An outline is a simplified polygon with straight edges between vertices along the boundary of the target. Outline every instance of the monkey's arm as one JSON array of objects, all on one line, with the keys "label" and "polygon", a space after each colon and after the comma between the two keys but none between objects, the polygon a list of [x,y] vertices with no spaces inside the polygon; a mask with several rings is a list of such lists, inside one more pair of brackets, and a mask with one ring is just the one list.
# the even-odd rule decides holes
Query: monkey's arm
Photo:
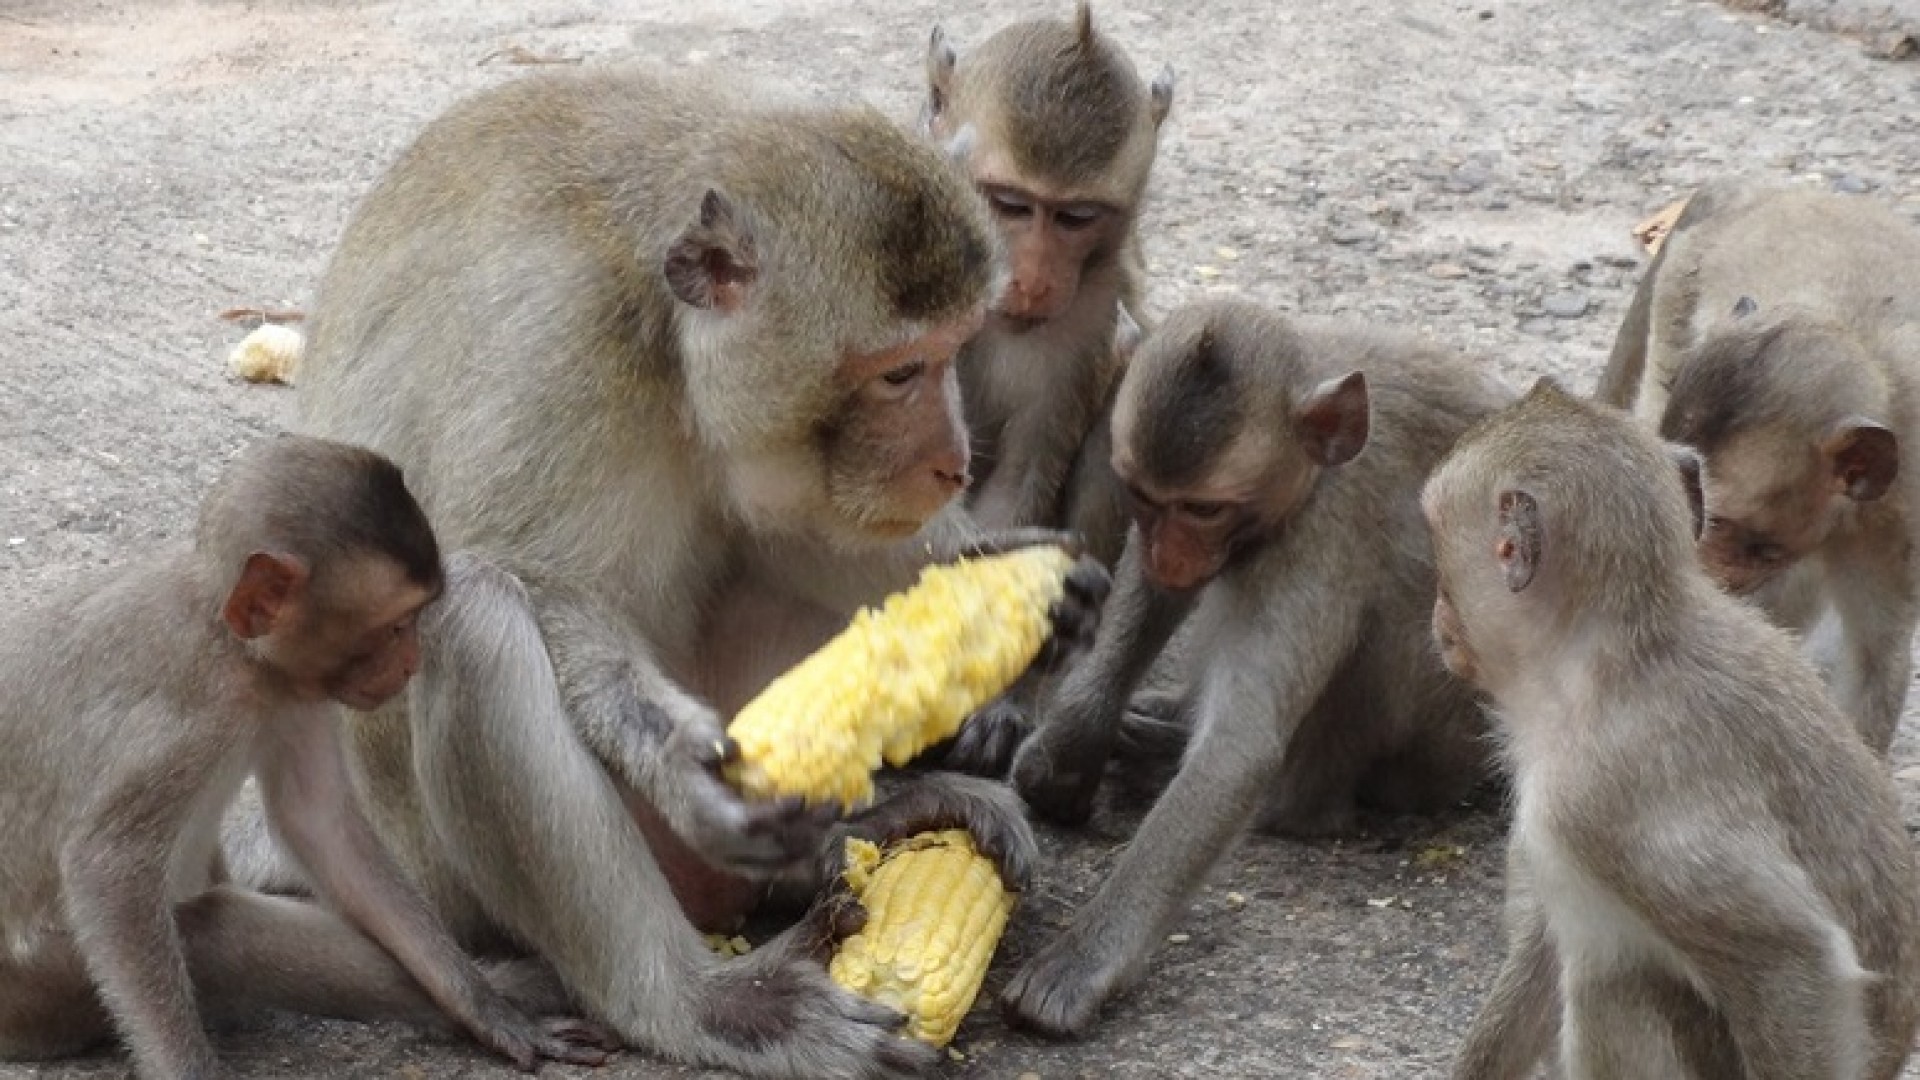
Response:
[{"label": "monkey's arm", "polygon": [[1053,821],[1083,823],[1091,814],[1093,803],[1117,737],[1118,725],[1131,694],[1193,606],[1197,593],[1173,594],[1154,587],[1144,575],[1142,547],[1137,532],[1131,532],[1114,577],[1113,589],[1090,651],[1070,669],[1042,708],[1045,723],[1018,751],[1012,773],[1016,788],[1035,810]]},{"label": "monkey's arm", "polygon": [[1510,846],[1507,861],[1507,953],[1490,991],[1466,1036],[1452,1069],[1453,1080],[1525,1080],[1550,1048],[1557,1029],[1560,997],[1557,960],[1547,934],[1544,913],[1533,890],[1524,858]]},{"label": "monkey's arm", "polygon": [[1628,904],[1692,964],[1728,1027],[1751,1076],[1771,1080],[1797,1080],[1860,1075],[1872,1043],[1867,1018],[1869,974],[1861,969],[1849,934],[1798,863],[1774,836],[1760,834],[1746,823],[1682,818],[1654,836],[1634,836],[1593,858],[1593,864],[1619,867],[1614,884]]},{"label": "monkey's arm", "polygon": [[263,734],[256,768],[267,816],[323,899],[394,956],[439,1008],[484,1045],[528,1070],[542,1057],[584,1064],[600,1064],[605,1055],[586,1045],[577,1046],[559,1034],[583,1035],[587,1030],[558,1027],[552,1034],[500,997],[402,874],[357,805],[344,759],[336,710],[327,706],[308,713],[283,716]]},{"label": "monkey's arm", "polygon": [[720,768],[732,750],[721,715],[686,691],[661,669],[650,643],[612,611],[573,596],[546,593],[532,599],[569,720],[584,745],[613,776],[646,800],[693,849],[718,865],[749,874],[777,873],[811,858],[832,819],[832,806],[806,808],[799,799],[747,802],[721,779]]},{"label": "monkey's arm", "polygon": [[[1069,928],[1017,975],[1003,996],[1018,1021],[1048,1033],[1077,1036],[1090,1028],[1102,1003],[1136,979],[1153,948],[1261,804],[1283,766],[1292,738],[1357,640],[1364,610],[1364,595],[1325,584],[1361,579],[1345,565],[1285,566],[1299,551],[1332,549],[1327,537],[1278,554],[1282,561],[1244,569],[1238,593],[1210,600],[1194,617],[1219,619],[1199,702],[1198,731],[1177,775],[1147,816],[1110,877]],[[1248,581],[1285,574],[1278,587],[1247,588]]]},{"label": "monkey's arm", "polygon": [[[1094,400],[1099,388],[1088,386],[1066,386],[1031,399],[1002,428],[998,445],[993,448],[997,464],[972,500],[973,519],[989,530],[1048,524],[1052,522],[1079,447],[1088,433],[1092,416],[1079,402]],[[1088,357],[1071,357],[1067,366],[1086,373],[1079,381],[1091,383],[1097,365]]]},{"label": "monkey's arm", "polygon": [[[232,745],[218,724],[158,707],[138,710],[126,719],[122,730],[138,734],[116,761],[109,762],[76,826],[61,842],[59,862],[66,911],[86,967],[129,1044],[140,1076],[218,1077],[224,1074],[198,1014],[191,978],[169,895],[169,871],[174,851],[202,785]],[[102,723],[102,717],[75,717],[75,722]]]}]

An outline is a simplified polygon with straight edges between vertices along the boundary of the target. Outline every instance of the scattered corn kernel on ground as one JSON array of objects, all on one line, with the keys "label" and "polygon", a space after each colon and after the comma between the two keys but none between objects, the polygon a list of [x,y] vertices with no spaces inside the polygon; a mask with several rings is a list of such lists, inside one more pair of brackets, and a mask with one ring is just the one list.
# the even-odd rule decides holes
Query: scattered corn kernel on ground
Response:
[{"label": "scattered corn kernel on ground", "polygon": [[912,1035],[938,1047],[949,1043],[974,1002],[1017,897],[1006,888],[992,860],[977,852],[968,831],[952,829],[923,833],[881,849],[867,840],[848,840],[846,878],[850,891],[866,910],[869,919],[861,931],[842,942],[829,966],[830,976],[841,986],[907,1014]]},{"label": "scattered corn kernel on ground", "polygon": [[1050,632],[1050,610],[1061,597],[1075,559],[1059,547],[1041,546],[925,569],[914,587],[889,597],[881,608],[860,611],[846,630],[772,683],[736,715],[728,731],[741,750],[728,775],[740,790],[753,797],[799,796],[817,804],[836,800],[849,809],[872,798],[872,775],[883,763],[901,766],[927,747],[952,736],[967,716],[1010,686],[1032,663]]},{"label": "scattered corn kernel on ground", "polygon": [[264,323],[244,338],[229,354],[228,366],[235,375],[252,382],[274,382],[291,385],[295,380],[304,349],[304,337],[300,332],[278,324]]}]

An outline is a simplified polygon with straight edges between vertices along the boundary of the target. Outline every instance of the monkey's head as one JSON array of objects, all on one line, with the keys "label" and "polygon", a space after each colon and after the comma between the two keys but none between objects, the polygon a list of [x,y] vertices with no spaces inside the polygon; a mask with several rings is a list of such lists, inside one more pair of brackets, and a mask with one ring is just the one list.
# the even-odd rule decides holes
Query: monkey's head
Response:
[{"label": "monkey's head", "polygon": [[1160,588],[1177,592],[1202,586],[1225,568],[1236,552],[1276,530],[1305,502],[1322,473],[1352,460],[1366,444],[1371,423],[1367,381],[1357,370],[1329,378],[1310,374],[1305,349],[1286,321],[1247,303],[1191,305],[1176,312],[1140,345],[1121,384],[1113,413],[1113,467],[1125,486],[1147,576]]},{"label": "monkey's head", "polygon": [[1420,499],[1434,549],[1437,593],[1432,622],[1436,646],[1450,672],[1494,694],[1579,641],[1582,629],[1615,616],[1628,625],[1643,626],[1676,591],[1676,579],[1701,573],[1691,551],[1699,520],[1698,458],[1687,448],[1664,444],[1623,412],[1570,395],[1551,379],[1542,379],[1518,402],[1465,432],[1425,484]]},{"label": "monkey's head", "polygon": [[953,357],[981,325],[994,271],[993,238],[980,202],[938,154],[869,108],[801,110],[762,117],[741,139],[754,152],[690,195],[685,224],[661,252],[661,273],[673,298],[691,427],[714,454],[741,517],[765,529],[807,529],[831,540],[859,543],[910,535],[967,486],[969,454]]},{"label": "monkey's head", "polygon": [[1789,310],[1762,313],[1744,298],[1735,316],[1683,358],[1658,428],[1662,437],[1698,448],[1705,460],[1703,483],[1707,515],[1698,550],[1703,564],[1724,589],[1750,592],[1819,547],[1842,517],[1884,496],[1899,470],[1899,446],[1893,431],[1872,417],[1886,414],[1886,384],[1858,342],[1843,329]]},{"label": "monkey's head", "polygon": [[278,686],[304,700],[332,699],[357,710],[371,710],[400,692],[420,666],[418,616],[444,587],[438,546],[426,516],[406,488],[396,465],[369,450],[324,440],[284,435],[250,449],[214,490],[203,507],[196,534],[196,549],[222,600],[219,617]]},{"label": "monkey's head", "polygon": [[938,27],[933,31],[928,52],[928,96],[922,117],[926,131],[960,157],[988,203],[1006,246],[1010,275],[995,312],[996,325],[1015,333],[1041,325],[1069,310],[1087,276],[1114,271],[1115,257],[1128,237],[1156,153],[1159,128],[1171,108],[1174,86],[1171,69],[1163,69],[1150,86],[1142,82],[1129,59],[1113,42],[1093,28],[1089,7],[1082,1],[1072,22],[1033,19],[1004,28],[963,58]]}]

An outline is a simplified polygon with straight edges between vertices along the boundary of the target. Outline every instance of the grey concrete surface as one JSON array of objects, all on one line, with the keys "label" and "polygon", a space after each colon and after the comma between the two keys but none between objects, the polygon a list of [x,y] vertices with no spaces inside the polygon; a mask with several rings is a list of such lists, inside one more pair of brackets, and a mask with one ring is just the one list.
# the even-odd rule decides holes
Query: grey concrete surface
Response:
[{"label": "grey concrete surface", "polygon": [[[1001,0],[941,6],[928,0],[551,0],[541,3],[96,0],[0,0],[0,603],[24,603],[84,567],[118,563],[184,530],[199,492],[238,446],[279,426],[291,394],[231,380],[223,356],[243,330],[215,318],[227,306],[303,306],[349,208],[424,121],[462,95],[528,70],[487,56],[512,46],[586,62],[719,63],[826,92],[862,95],[906,119],[917,105],[927,29],[941,20],[963,45],[1037,6]],[[1872,60],[1858,40],[1697,0],[1102,0],[1097,14],[1147,68],[1171,61],[1181,80],[1145,221],[1156,313],[1193,296],[1234,292],[1292,310],[1404,325],[1480,352],[1518,386],[1544,372],[1590,387],[1641,264],[1629,227],[1699,181],[1731,170],[1865,191],[1920,216],[1920,66]],[[967,1077],[1324,1077],[1378,1080],[1439,1076],[1498,959],[1499,822],[1486,810],[1445,821],[1385,823],[1375,835],[1333,844],[1250,838],[1219,869],[1138,991],[1116,1003],[1089,1042],[1052,1045],[1005,1030],[989,998],[1100,882],[1138,815],[1108,807],[1085,833],[1047,832],[1048,865],[1017,919],[947,1073]],[[221,1039],[242,1076],[449,1079],[510,1074],[471,1049],[396,1029],[286,1021]],[[127,1075],[123,1057],[104,1055],[51,1067],[0,1066],[0,1077],[60,1080]],[[702,1075],[630,1052],[600,1074],[609,1078]],[[1911,821],[1920,781],[1911,726],[1895,755]]]}]

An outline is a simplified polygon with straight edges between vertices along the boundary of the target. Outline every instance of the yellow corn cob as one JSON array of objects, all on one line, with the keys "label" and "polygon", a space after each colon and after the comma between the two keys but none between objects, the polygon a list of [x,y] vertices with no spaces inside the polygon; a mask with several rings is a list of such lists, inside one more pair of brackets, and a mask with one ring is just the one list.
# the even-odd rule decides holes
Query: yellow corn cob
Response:
[{"label": "yellow corn cob", "polygon": [[923,833],[888,847],[884,854],[868,840],[848,840],[846,880],[853,895],[867,911],[864,929],[842,941],[829,966],[830,976],[842,987],[907,1014],[912,1035],[938,1047],[947,1044],[972,1005],[1016,899],[1004,886],[993,861],[976,852],[970,834],[961,828]]},{"label": "yellow corn cob", "polygon": [[913,588],[888,598],[880,610],[861,610],[848,629],[775,680],[735,716],[728,731],[741,750],[728,775],[741,791],[755,797],[799,796],[816,803],[837,800],[848,809],[872,797],[872,775],[882,762],[901,766],[928,746],[952,736],[967,716],[1008,687],[1031,664],[1050,632],[1049,611],[1061,596],[1073,559],[1059,547],[1040,546],[927,569]]}]

